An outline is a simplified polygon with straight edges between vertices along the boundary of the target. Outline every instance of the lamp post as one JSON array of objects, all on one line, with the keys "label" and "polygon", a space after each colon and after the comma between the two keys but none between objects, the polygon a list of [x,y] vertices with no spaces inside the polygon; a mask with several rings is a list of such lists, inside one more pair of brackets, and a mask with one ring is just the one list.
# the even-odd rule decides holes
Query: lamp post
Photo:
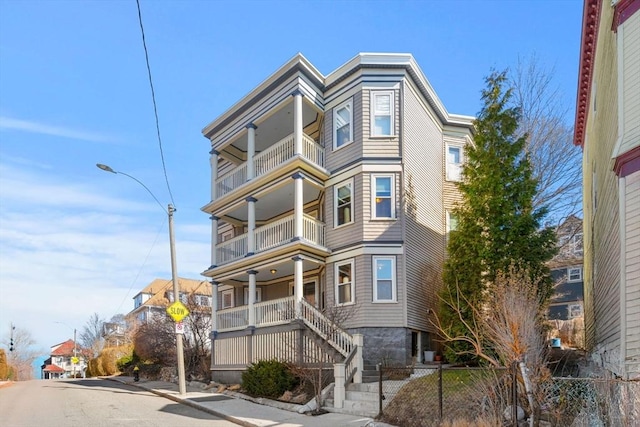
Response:
[{"label": "lamp post", "polygon": [[[100,169],[107,172],[124,175],[132,179],[142,186],[153,198],[168,216],[169,239],[173,289],[174,301],[180,300],[175,251],[175,242],[173,226],[173,215],[176,209],[170,204],[165,208],[147,186],[136,178],[123,172],[116,171],[107,165],[98,163],[96,166]],[[176,333],[176,344],[178,371],[178,382],[180,395],[185,395],[186,391],[183,344],[183,335],[180,333]]]},{"label": "lamp post", "polygon": [[62,322],[57,321],[53,323],[55,323],[62,324],[68,327],[69,329],[73,329],[74,334],[73,337],[74,347],[73,351],[72,370],[72,376],[75,380],[76,376],[76,363],[73,361],[77,360],[77,342],[76,335],[77,337],[77,332],[76,328],[72,328],[68,325],[67,324]]}]

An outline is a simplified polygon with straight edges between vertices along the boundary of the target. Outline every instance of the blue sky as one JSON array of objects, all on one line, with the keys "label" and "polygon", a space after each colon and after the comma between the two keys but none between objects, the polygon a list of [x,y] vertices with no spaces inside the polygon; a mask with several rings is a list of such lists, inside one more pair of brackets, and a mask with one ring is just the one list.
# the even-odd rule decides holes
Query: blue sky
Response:
[{"label": "blue sky", "polygon": [[[171,278],[166,215],[144,189],[127,177],[101,172],[94,164],[103,162],[144,182],[163,204],[171,202],[163,172],[135,0],[61,1],[0,0],[0,339],[8,335],[10,322],[30,331],[42,349],[72,337],[72,328],[80,330],[94,311],[106,318],[133,309],[132,297],[154,278]],[[582,2],[577,0],[421,1],[196,1],[140,0],[156,98],[167,173],[177,211],[175,215],[178,272],[181,277],[197,278],[209,264],[210,220],[199,210],[209,199],[209,144],[199,131],[300,51],[325,75],[361,52],[405,52],[413,54],[449,113],[473,115],[480,109],[479,93],[491,68],[503,69],[535,54],[541,64],[554,72],[554,81],[565,96],[572,120],[577,84]]]}]

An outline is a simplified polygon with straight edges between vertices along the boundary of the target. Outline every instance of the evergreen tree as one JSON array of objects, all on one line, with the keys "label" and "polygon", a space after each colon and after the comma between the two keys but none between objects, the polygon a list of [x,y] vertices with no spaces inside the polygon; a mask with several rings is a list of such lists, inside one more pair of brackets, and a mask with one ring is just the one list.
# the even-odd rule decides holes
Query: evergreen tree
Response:
[{"label": "evergreen tree", "polygon": [[[474,144],[466,148],[466,162],[462,170],[463,180],[457,184],[463,198],[454,211],[458,221],[458,230],[451,232],[448,247],[449,257],[445,263],[444,284],[441,296],[446,303],[442,304],[440,315],[442,327],[455,336],[467,335],[474,326],[471,305],[481,307],[488,287],[500,273],[508,273],[511,266],[530,275],[532,282],[540,284],[539,295],[542,303],[551,296],[552,282],[546,262],[555,254],[555,236],[552,229],[539,229],[547,211],[546,207],[534,208],[532,204],[538,188],[526,150],[526,136],[516,137],[520,115],[519,109],[509,105],[512,89],[506,88],[506,72],[495,72],[485,79],[487,86],[482,92],[483,106],[475,122]],[[448,360],[469,361],[473,351],[463,342],[454,342],[448,347],[447,356]]]}]

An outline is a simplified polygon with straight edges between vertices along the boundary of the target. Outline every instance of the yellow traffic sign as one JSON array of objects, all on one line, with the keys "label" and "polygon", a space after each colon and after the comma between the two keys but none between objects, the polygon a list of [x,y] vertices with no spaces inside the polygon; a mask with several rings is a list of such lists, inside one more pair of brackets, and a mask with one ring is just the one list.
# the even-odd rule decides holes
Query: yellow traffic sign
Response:
[{"label": "yellow traffic sign", "polygon": [[74,356],[70,358],[72,359],[71,360],[72,364],[78,364],[79,362],[79,358]]},{"label": "yellow traffic sign", "polygon": [[176,322],[181,322],[184,318],[188,316],[190,312],[189,311],[186,306],[179,301],[176,301],[167,308],[167,312],[172,318]]}]

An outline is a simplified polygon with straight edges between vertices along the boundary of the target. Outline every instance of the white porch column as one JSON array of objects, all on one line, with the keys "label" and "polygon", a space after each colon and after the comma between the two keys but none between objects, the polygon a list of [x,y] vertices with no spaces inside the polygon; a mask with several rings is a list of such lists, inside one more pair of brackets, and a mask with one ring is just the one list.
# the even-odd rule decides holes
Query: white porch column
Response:
[{"label": "white porch column", "polygon": [[303,185],[304,175],[298,172],[291,176],[294,180],[294,236],[293,240],[299,240],[303,238],[303,216],[304,212]]},{"label": "white porch column", "polygon": [[339,409],[343,407],[346,396],[345,384],[346,376],[346,368],[344,363],[334,363],[334,407]]},{"label": "white porch column", "polygon": [[209,152],[210,156],[211,178],[211,188],[210,193],[211,201],[214,201],[217,197],[216,182],[218,178],[218,166],[219,152],[213,149]]},{"label": "white porch column", "polygon": [[211,338],[213,339],[215,334],[217,331],[217,321],[218,299],[218,282],[213,280],[209,283],[211,283],[212,289],[211,318]]},{"label": "white porch column", "polygon": [[256,274],[259,272],[255,270],[250,270],[246,272],[249,274],[248,307],[248,327],[255,327],[255,308],[256,286]]},{"label": "white porch column", "polygon": [[247,256],[254,254],[256,249],[255,246],[255,230],[256,226],[255,221],[255,204],[257,201],[257,199],[252,197],[247,197],[246,200],[248,204],[248,221],[247,244]]},{"label": "white porch column", "polygon": [[213,268],[217,266],[217,250],[216,245],[217,247],[218,229],[218,222],[219,218],[213,215],[209,217],[211,220],[211,252],[210,256],[211,260],[211,265],[209,269]]},{"label": "white porch column", "polygon": [[303,121],[302,108],[302,100],[303,94],[298,88],[293,92],[294,100],[294,155],[298,155],[302,154]]},{"label": "white porch column", "polygon": [[255,151],[255,131],[258,127],[251,123],[246,126],[248,130],[247,160],[247,182],[255,177],[254,161]]},{"label": "white porch column", "polygon": [[296,313],[296,317],[299,318],[301,317],[301,302],[303,298],[303,258],[299,256],[296,256],[291,259],[294,261],[294,290]]}]

